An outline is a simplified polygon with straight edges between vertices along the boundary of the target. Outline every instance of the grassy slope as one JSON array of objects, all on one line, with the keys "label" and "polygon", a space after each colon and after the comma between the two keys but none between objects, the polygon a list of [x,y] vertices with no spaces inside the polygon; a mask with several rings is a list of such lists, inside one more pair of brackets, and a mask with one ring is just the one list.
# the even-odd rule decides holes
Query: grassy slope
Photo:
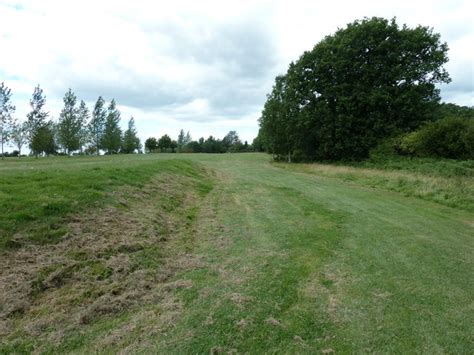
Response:
[{"label": "grassy slope", "polygon": [[92,207],[98,209],[114,201],[109,194],[123,186],[143,187],[155,173],[164,172],[179,174],[187,174],[195,172],[191,166],[171,160],[162,161],[158,164],[148,156],[136,156],[132,158],[125,156],[113,157],[76,157],[72,158],[62,157],[43,159],[7,159],[0,164],[0,226],[0,250],[13,248],[33,242],[39,244],[54,242],[60,239],[66,231],[62,222],[66,215]]},{"label": "grassy slope", "polygon": [[[172,277],[173,288],[161,302],[143,305],[113,316],[107,315],[66,334],[57,342],[46,340],[35,344],[45,350],[79,351],[156,350],[163,352],[200,352],[236,350],[240,352],[311,352],[320,351],[468,353],[474,342],[471,326],[474,322],[473,284],[474,260],[473,216],[468,202],[456,202],[460,209],[417,198],[414,192],[399,194],[388,183],[376,184],[367,180],[367,172],[348,172],[355,177],[347,178],[347,171],[310,166],[282,166],[270,164],[266,155],[249,154],[245,155],[178,155],[178,159],[192,160],[214,172],[214,189],[196,204],[196,216],[191,225],[193,238],[186,239],[187,247],[203,264],[177,271]],[[35,342],[26,336],[22,339],[9,338],[8,344]],[[149,157],[130,161],[126,164],[152,164]],[[183,162],[162,162],[167,156],[159,156],[157,164],[174,164],[178,169]],[[397,181],[398,177],[388,172],[383,181]]]}]

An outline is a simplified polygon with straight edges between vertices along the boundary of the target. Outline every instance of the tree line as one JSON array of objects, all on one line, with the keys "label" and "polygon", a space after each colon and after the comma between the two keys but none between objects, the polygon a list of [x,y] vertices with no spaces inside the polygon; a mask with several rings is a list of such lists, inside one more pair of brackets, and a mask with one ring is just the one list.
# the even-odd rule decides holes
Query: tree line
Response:
[{"label": "tree line", "polygon": [[189,130],[186,134],[182,128],[179,134],[177,140],[173,140],[170,136],[166,134],[159,138],[151,137],[145,141],[145,151],[149,153],[163,152],[174,153],[215,153],[238,152],[246,152],[255,151],[256,149],[253,144],[249,145],[247,141],[242,142],[239,137],[237,131],[229,131],[222,140],[211,136],[206,139],[202,137],[197,140],[192,140]]},{"label": "tree line", "polygon": [[[368,157],[370,150],[388,138],[414,131],[426,122],[438,119],[442,112],[453,111],[453,106],[439,106],[440,96],[436,84],[450,83],[450,78],[443,66],[448,60],[448,45],[440,41],[440,35],[427,27],[408,28],[405,24],[400,28],[394,19],[390,20],[374,17],[353,22],[317,43],[312,50],[304,52],[298,60],[290,64],[286,74],[277,76],[272,91],[268,95],[259,121],[260,127],[257,142],[278,159],[297,160],[342,160],[363,159]],[[467,110],[457,109],[461,113]]]},{"label": "tree line", "polygon": [[4,145],[11,143],[16,149],[15,155],[21,155],[22,148],[28,145],[32,154],[36,156],[62,153],[68,155],[75,153],[99,155],[102,150],[107,154],[124,153],[136,153],[141,151],[141,143],[138,137],[133,116],[129,119],[127,128],[123,133],[120,127],[121,115],[113,98],[108,105],[100,95],[91,112],[83,100],[78,103],[77,97],[70,88],[63,97],[64,105],[60,113],[58,121],[54,122],[49,116],[49,112],[45,111],[46,98],[43,91],[39,85],[35,88],[29,103],[32,110],[27,114],[26,120],[22,122],[13,116],[17,108],[11,102],[11,90],[2,82],[0,86],[0,138],[2,158],[4,157]]}]

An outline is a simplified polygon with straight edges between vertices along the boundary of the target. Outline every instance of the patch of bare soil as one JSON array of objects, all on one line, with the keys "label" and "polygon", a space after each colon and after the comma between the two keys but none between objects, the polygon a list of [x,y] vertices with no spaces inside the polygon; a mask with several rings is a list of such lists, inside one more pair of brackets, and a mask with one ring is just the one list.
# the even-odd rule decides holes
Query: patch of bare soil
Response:
[{"label": "patch of bare soil", "polygon": [[[170,281],[178,272],[205,267],[205,260],[191,254],[193,224],[189,220],[190,211],[195,211],[200,198],[193,187],[192,179],[161,173],[142,188],[124,188],[111,196],[117,203],[100,210],[90,210],[70,218],[68,224],[69,233],[57,245],[29,246],[7,252],[0,257],[0,338],[30,337],[39,343],[47,342],[58,345],[65,335],[101,318],[129,310],[139,305],[159,304],[174,310],[180,307],[172,297],[173,290],[194,287],[189,280]],[[101,341],[112,343],[129,331],[134,324],[128,324]],[[173,312],[168,312],[168,321],[172,322]]]}]

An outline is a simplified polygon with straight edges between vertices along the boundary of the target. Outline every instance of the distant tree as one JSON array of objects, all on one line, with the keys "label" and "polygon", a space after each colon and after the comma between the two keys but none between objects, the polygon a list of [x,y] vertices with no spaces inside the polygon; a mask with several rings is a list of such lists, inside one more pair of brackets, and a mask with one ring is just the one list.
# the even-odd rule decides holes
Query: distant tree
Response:
[{"label": "distant tree", "polygon": [[113,99],[110,104],[107,110],[107,117],[105,122],[104,131],[102,142],[104,149],[106,149],[108,154],[112,154],[118,152],[121,146],[121,141],[122,133],[120,127],[120,113],[116,107],[115,99]]},{"label": "distant tree", "polygon": [[165,152],[172,149],[172,140],[166,133],[165,135],[164,135],[158,140],[158,144],[157,144],[160,151]]},{"label": "distant tree", "polygon": [[184,130],[181,129],[178,137],[177,144],[177,151],[180,152],[193,152],[193,149],[191,143],[192,143],[192,139],[189,130],[185,135]]},{"label": "distant tree", "polygon": [[186,134],[184,142],[185,145],[187,145],[192,142],[192,138],[189,131]]},{"label": "distant tree", "polygon": [[[41,147],[38,142],[43,140],[45,133],[49,129],[43,129],[42,132],[38,132],[39,129],[44,127],[50,124],[46,120],[50,113],[44,110],[44,106],[46,103],[46,96],[44,96],[43,89],[42,90],[38,84],[33,91],[33,95],[30,101],[31,111],[26,115],[27,119],[28,133],[28,138],[30,145],[31,150],[38,156],[39,155],[34,152],[38,152],[33,147],[33,138],[36,137],[36,142],[35,144],[36,148]],[[42,137],[41,139],[38,137]]]},{"label": "distant tree", "polygon": [[171,152],[174,153],[175,153],[178,146],[178,145],[176,140],[172,140],[170,146]]},{"label": "distant tree", "polygon": [[79,117],[79,111],[76,105],[77,98],[70,88],[65,94],[64,99],[63,97],[64,107],[60,114],[57,128],[59,144],[68,155],[72,152],[79,149],[81,145],[81,138],[82,122]]},{"label": "distant tree", "polygon": [[265,147],[261,132],[261,130],[259,130],[259,132],[256,138],[254,138],[254,139],[251,146],[252,146],[251,149],[256,152],[263,152],[265,151]]},{"label": "distant tree", "polygon": [[212,136],[209,136],[206,140],[201,143],[202,147],[202,152],[207,153],[221,153],[226,152],[226,148],[221,140],[217,139]]},{"label": "distant tree", "polygon": [[82,99],[81,101],[78,110],[78,123],[81,127],[79,133],[79,148],[82,154],[83,148],[87,143],[89,141],[90,137],[89,138],[88,122],[90,118],[90,114],[86,104]]},{"label": "distant tree", "polygon": [[242,148],[242,143],[236,131],[231,131],[223,138],[222,143],[223,146],[227,152],[237,152],[241,150]]},{"label": "distant tree", "polygon": [[466,118],[474,119],[474,106],[469,107],[467,106],[461,106],[451,103],[440,103],[435,112],[435,119],[442,119],[451,117]]},{"label": "distant tree", "polygon": [[56,151],[56,146],[54,138],[54,124],[50,121],[44,123],[40,126],[35,129],[31,138],[31,149],[33,153],[37,156],[43,153],[47,155],[54,154]]},{"label": "distant tree", "polygon": [[15,121],[11,131],[11,143],[12,141],[17,149],[19,157],[21,154],[22,147],[27,143],[28,135],[28,127],[26,122],[21,123],[17,121]]},{"label": "distant tree", "polygon": [[194,153],[201,153],[202,151],[202,147],[199,143],[198,141],[191,141],[187,146],[188,151]]},{"label": "distant tree", "polygon": [[14,121],[12,116],[15,111],[15,106],[11,102],[11,90],[2,82],[0,85],[0,135],[1,147],[2,159],[4,159],[4,145],[8,142],[11,131],[13,127]]},{"label": "distant tree", "polygon": [[152,137],[149,138],[145,140],[145,151],[150,152],[148,153],[155,152],[158,148],[158,142],[156,138]]},{"label": "distant tree", "polygon": [[178,152],[182,152],[186,144],[185,140],[186,138],[185,134],[183,129],[181,129],[179,135],[178,134],[177,144]]},{"label": "distant tree", "polygon": [[95,104],[94,108],[92,112],[92,117],[90,122],[88,126],[88,134],[91,144],[95,147],[95,151],[98,156],[102,147],[103,139],[105,128],[105,124],[107,116],[107,112],[104,106],[105,102],[100,95]]},{"label": "distant tree", "polygon": [[136,152],[134,151],[139,151],[141,147],[140,139],[138,138],[133,116],[131,117],[128,123],[128,128],[124,133],[122,145],[122,152],[128,154]]},{"label": "distant tree", "polygon": [[27,115],[28,137],[30,144],[30,148],[32,148],[31,146],[34,136],[38,136],[37,131],[39,128],[43,127],[47,124],[46,120],[49,115],[49,113],[43,109],[46,102],[46,98],[42,90],[38,84],[34,90],[32,97],[30,101],[31,111]]}]

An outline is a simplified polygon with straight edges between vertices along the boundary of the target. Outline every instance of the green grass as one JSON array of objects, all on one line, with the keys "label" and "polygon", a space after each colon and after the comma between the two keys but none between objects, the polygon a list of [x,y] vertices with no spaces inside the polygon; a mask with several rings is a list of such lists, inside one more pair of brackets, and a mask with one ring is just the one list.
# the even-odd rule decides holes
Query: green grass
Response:
[{"label": "green grass", "polygon": [[[118,206],[121,218],[133,214],[134,220],[146,231],[157,229],[166,241],[157,237],[149,244],[145,233],[132,243],[113,249],[112,258],[127,257],[134,272],[144,272],[149,288],[139,299],[119,312],[98,314],[85,324],[73,319],[54,318],[45,329],[32,325],[48,312],[56,313],[46,302],[65,304],[72,298],[79,308],[87,306],[101,291],[105,297],[118,287],[128,290],[132,278],[122,278],[108,255],[92,258],[79,247],[69,253],[78,270],[65,267],[63,283],[52,289],[53,276],[61,275],[55,267],[40,269],[36,275],[37,285],[49,285],[23,313],[9,316],[14,330],[3,336],[0,352],[39,350],[46,353],[69,352],[115,352],[202,353],[235,351],[239,353],[313,353],[334,351],[344,353],[470,353],[473,347],[474,295],[474,226],[471,164],[443,162],[439,164],[463,165],[462,171],[448,174],[433,161],[421,168],[402,162],[397,167],[383,166],[346,167],[320,164],[292,165],[271,163],[269,157],[263,154],[187,155],[158,154],[145,156],[14,161],[8,159],[0,169],[2,206],[16,205],[0,221],[7,240],[17,240],[21,230],[20,249],[9,249],[5,242],[4,257],[11,257],[35,244],[45,252],[57,244],[43,244],[43,231],[38,238],[31,237],[33,228],[55,224],[66,231],[68,220],[94,206],[98,214],[109,205]],[[44,203],[45,195],[56,197],[53,201],[67,207],[36,208],[33,204]],[[23,192],[18,175],[27,179],[30,174],[38,180]],[[82,298],[72,297],[76,281],[89,291]],[[15,215],[24,212],[35,217],[15,223]],[[60,235],[54,238],[46,237],[47,243],[65,243]],[[149,191],[149,198],[135,197],[142,191]],[[60,187],[73,180],[77,187]],[[96,188],[88,190],[91,176]],[[124,197],[127,201],[124,207],[119,203]],[[5,193],[4,185],[12,189]]]},{"label": "green grass", "polygon": [[337,178],[349,183],[394,191],[407,196],[413,196],[432,201],[452,207],[460,208],[474,213],[474,161],[439,160],[424,158],[398,158],[392,157],[388,159],[374,159],[349,165],[333,164],[300,164],[293,166],[285,164],[276,164],[274,165],[284,169],[333,178]]},{"label": "green grass", "polygon": [[[133,157],[108,157],[60,157],[44,159],[23,158],[19,159],[6,159],[0,166],[0,211],[0,250],[19,247],[23,244],[32,242],[37,244],[54,243],[61,239],[67,232],[62,223],[67,215],[89,208],[99,209],[114,199],[109,193],[123,186],[142,187],[154,174],[166,172],[181,175],[197,176],[195,170],[189,162],[166,160],[156,161],[144,156]],[[204,184],[199,188],[206,191],[208,185]]]}]

